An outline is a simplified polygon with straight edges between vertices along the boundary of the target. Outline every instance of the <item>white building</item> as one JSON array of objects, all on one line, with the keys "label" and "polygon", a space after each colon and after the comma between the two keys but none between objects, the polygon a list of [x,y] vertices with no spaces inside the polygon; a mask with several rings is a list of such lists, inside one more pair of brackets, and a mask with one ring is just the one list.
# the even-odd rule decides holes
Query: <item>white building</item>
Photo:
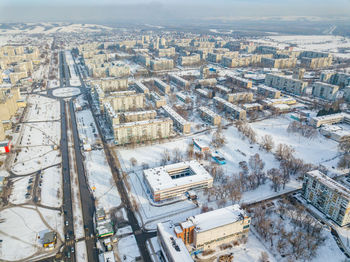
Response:
[{"label": "white building", "polygon": [[198,190],[212,187],[213,179],[209,173],[204,168],[199,162],[192,160],[193,161],[182,162],[164,166],[148,169],[143,171],[144,180],[151,195],[152,199],[156,202],[174,199],[183,197],[186,192],[190,190]]}]

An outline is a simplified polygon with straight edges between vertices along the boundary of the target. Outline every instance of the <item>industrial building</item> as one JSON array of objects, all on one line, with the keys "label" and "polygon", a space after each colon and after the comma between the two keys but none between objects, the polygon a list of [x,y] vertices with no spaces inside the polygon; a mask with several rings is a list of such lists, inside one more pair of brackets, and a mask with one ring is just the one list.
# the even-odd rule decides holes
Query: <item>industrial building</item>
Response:
[{"label": "industrial building", "polygon": [[156,202],[180,198],[184,196],[187,191],[192,190],[200,190],[206,188],[211,188],[213,183],[213,179],[211,176],[199,162],[192,160],[193,161],[182,162],[154,168],[144,170],[143,173],[145,183],[152,199]]},{"label": "industrial building", "polygon": [[350,223],[350,190],[325,174],[318,170],[307,172],[304,176],[302,191],[302,196],[310,203],[322,212],[329,218],[336,222],[338,225],[342,226],[346,225]]},{"label": "industrial building", "polygon": [[243,109],[229,102],[222,98],[218,97],[214,97],[213,99],[216,106],[217,107],[218,107],[222,106],[225,111],[226,112],[233,115],[234,118],[240,120],[245,120],[246,118],[246,111]]},{"label": "industrial building", "polygon": [[187,134],[191,132],[191,124],[170,107],[167,105],[162,106],[162,107],[167,115],[168,116],[174,121],[174,126],[180,130],[183,134]]},{"label": "industrial building", "polygon": [[203,106],[202,106],[198,108],[200,115],[203,120],[207,121],[213,125],[220,125],[221,123],[221,116],[217,114],[208,108]]}]

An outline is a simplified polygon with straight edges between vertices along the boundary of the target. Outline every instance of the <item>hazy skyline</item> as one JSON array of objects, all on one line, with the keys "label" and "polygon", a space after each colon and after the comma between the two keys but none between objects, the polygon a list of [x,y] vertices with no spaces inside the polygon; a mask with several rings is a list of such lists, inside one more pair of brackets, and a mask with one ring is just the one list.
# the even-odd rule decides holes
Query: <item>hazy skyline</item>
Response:
[{"label": "hazy skyline", "polygon": [[201,20],[228,19],[236,17],[255,17],[288,16],[347,17],[350,12],[350,0],[319,1],[313,0],[304,1],[298,0],[293,1],[287,0],[282,2],[275,0],[218,0],[214,1],[204,0],[192,0],[188,1],[182,0],[166,0],[150,1],[130,0],[126,1],[116,0],[53,0],[49,2],[44,0],[31,0],[30,4],[25,0],[2,0],[0,4],[0,16],[1,22],[24,22],[53,21],[122,21],[126,20],[155,22],[177,20]]}]

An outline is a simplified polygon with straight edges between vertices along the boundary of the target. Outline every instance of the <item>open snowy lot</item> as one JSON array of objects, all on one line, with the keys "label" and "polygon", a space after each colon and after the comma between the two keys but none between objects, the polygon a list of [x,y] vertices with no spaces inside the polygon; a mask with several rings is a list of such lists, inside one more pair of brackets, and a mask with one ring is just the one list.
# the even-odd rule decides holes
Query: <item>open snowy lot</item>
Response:
[{"label": "open snowy lot", "polygon": [[43,178],[42,177],[41,198],[41,204],[52,207],[60,207],[62,203],[63,192],[62,191],[62,182],[61,167],[57,166],[53,167],[52,167],[45,170],[41,173]]},{"label": "open snowy lot", "polygon": [[37,95],[30,95],[27,102],[28,104],[28,112],[25,121],[40,121],[55,120],[59,120],[60,118],[60,103],[56,100],[49,98]]},{"label": "open snowy lot", "polygon": [[[62,225],[62,222],[56,211],[48,210],[40,210],[40,213],[35,210],[34,207],[28,206],[16,207],[6,209],[1,212],[0,217],[3,221],[0,225],[0,233],[2,241],[2,245],[0,251],[1,259],[8,260],[17,260],[24,259],[30,262],[30,258],[41,253],[45,252],[38,240],[39,233],[46,230],[54,230]],[[43,221],[40,215],[42,212],[45,217]]]},{"label": "open snowy lot", "polygon": [[123,261],[130,262],[135,261],[136,258],[140,256],[140,254],[136,240],[134,235],[129,236],[125,237],[124,237],[118,240],[118,255],[121,261]]},{"label": "open snowy lot", "polygon": [[330,169],[337,166],[339,152],[338,151],[338,143],[333,140],[329,139],[318,133],[315,138],[306,138],[296,133],[288,133],[287,130],[288,125],[294,120],[288,115],[284,115],[277,118],[272,118],[257,122],[252,123],[251,126],[258,135],[262,136],[267,134],[272,136],[276,147],[280,143],[292,146],[295,150],[295,156],[302,159],[304,162],[319,165],[321,164]]}]

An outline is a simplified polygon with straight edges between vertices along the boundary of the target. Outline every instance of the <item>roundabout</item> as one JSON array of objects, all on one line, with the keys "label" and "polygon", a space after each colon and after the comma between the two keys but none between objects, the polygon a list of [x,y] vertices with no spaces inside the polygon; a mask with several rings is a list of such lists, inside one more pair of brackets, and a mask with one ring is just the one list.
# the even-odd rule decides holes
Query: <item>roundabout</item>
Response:
[{"label": "roundabout", "polygon": [[73,87],[63,87],[61,88],[57,88],[52,91],[52,95],[56,97],[64,98],[76,96],[80,94],[81,92],[79,88]]}]

